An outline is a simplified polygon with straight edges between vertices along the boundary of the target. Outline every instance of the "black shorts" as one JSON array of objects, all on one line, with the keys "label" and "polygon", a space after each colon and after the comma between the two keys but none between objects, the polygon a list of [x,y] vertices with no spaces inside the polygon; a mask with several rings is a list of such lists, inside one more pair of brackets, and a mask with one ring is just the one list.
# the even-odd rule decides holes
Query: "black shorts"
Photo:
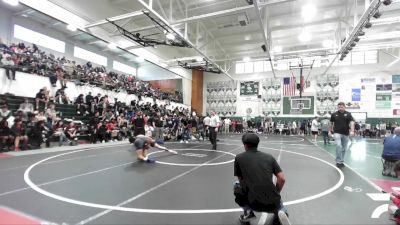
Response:
[{"label": "black shorts", "polygon": [[318,131],[312,131],[312,135],[318,135]]},{"label": "black shorts", "polygon": [[142,150],[144,149],[146,144],[146,140],[139,138],[141,139],[136,139],[133,145],[134,145],[136,151],[137,150]]}]

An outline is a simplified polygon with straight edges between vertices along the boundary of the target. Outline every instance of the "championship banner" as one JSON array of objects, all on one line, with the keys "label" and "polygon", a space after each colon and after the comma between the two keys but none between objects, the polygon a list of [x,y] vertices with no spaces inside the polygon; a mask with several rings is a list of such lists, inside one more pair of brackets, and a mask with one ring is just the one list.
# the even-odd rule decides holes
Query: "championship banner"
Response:
[{"label": "championship banner", "polygon": [[258,95],[259,91],[259,82],[252,81],[248,81],[246,82],[240,82],[240,95]]}]

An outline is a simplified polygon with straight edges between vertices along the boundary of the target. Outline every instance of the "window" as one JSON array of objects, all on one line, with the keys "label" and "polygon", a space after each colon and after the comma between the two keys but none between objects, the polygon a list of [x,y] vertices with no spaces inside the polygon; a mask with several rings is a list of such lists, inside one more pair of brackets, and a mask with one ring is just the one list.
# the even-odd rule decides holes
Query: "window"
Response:
[{"label": "window", "polygon": [[136,74],[137,69],[128,65],[121,63],[117,61],[113,61],[113,69],[120,71],[127,74],[135,76]]},{"label": "window", "polygon": [[252,73],[253,71],[253,62],[246,62],[245,65],[245,73]]},{"label": "window", "polygon": [[75,46],[74,49],[74,57],[75,57],[89,61],[100,65],[107,66],[107,58],[103,56],[97,54]]},{"label": "window", "polygon": [[374,64],[378,62],[378,56],[377,51],[366,51],[365,54],[365,64]]},{"label": "window", "polygon": [[36,44],[43,47],[53,50],[58,52],[65,53],[65,42],[58,40],[43,34],[34,31],[18,25],[14,25],[14,37],[19,39],[25,41]]},{"label": "window", "polygon": [[254,62],[254,72],[263,72],[264,70],[263,66],[264,62],[262,61],[258,61]]},{"label": "window", "polygon": [[244,66],[245,68],[244,63],[236,63],[236,74],[239,74],[244,73]]},{"label": "window", "polygon": [[357,65],[364,64],[364,52],[352,52],[351,57],[352,62],[350,63],[353,65]]},{"label": "window", "polygon": [[270,61],[264,61],[264,71],[267,72],[272,71],[271,65]]}]

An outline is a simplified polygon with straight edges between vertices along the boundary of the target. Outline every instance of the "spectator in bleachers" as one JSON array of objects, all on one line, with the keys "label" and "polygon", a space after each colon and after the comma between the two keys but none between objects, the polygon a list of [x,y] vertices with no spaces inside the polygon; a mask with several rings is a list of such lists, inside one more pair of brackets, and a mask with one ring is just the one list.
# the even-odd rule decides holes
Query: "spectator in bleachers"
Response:
[{"label": "spectator in bleachers", "polygon": [[110,104],[108,98],[108,96],[106,95],[102,97],[101,97],[98,104],[99,108],[103,109],[102,110],[102,116],[104,116],[106,114],[108,107]]},{"label": "spectator in bleachers", "polygon": [[40,90],[36,95],[35,99],[36,103],[36,110],[39,110],[39,105],[41,102],[45,104],[45,107],[46,109],[49,101],[47,97],[46,96],[46,89],[40,89]]},{"label": "spectator in bleachers", "polygon": [[84,113],[86,110],[84,102],[84,96],[85,95],[81,94],[76,98],[75,103],[76,109],[76,113],[79,115],[84,114]]},{"label": "spectator in bleachers", "polygon": [[50,129],[52,128],[53,124],[54,123],[60,119],[60,118],[57,117],[58,112],[56,111],[55,106],[54,104],[50,104],[49,108],[46,110],[45,115],[47,119],[47,123],[46,126]]},{"label": "spectator in bleachers", "polygon": [[1,121],[3,119],[7,119],[11,117],[12,116],[12,112],[8,109],[8,105],[6,104],[5,104],[1,106],[0,117]]},{"label": "spectator in bleachers", "polygon": [[61,81],[60,82],[61,88],[65,88],[67,87],[66,84],[64,72],[63,73],[62,67],[61,69],[60,67],[56,69],[55,75],[57,76],[57,80]]},{"label": "spectator in bleachers", "polygon": [[107,129],[106,122],[100,121],[99,125],[98,123],[97,132],[97,139],[102,143],[108,142],[109,138],[108,140]]},{"label": "spectator in bleachers", "polygon": [[11,128],[11,135],[12,135],[14,139],[14,143],[15,151],[19,151],[21,150],[20,146],[20,142],[22,142],[25,149],[27,147],[28,139],[27,135],[26,134],[26,130],[25,126],[20,119],[17,119]]},{"label": "spectator in bleachers", "polygon": [[30,132],[28,137],[29,137],[30,142],[34,148],[40,148],[42,143],[46,143],[46,147],[48,147],[50,146],[49,135],[49,130],[45,125],[45,121],[41,120],[36,123],[36,124]]},{"label": "spectator in bleachers", "polygon": [[[11,80],[15,80],[16,69],[16,65],[11,55],[7,54],[4,54],[2,57],[1,63],[3,68],[6,70],[6,74],[7,78]],[[11,71],[11,75],[10,77],[10,73]]]},{"label": "spectator in bleachers", "polygon": [[106,119],[107,125],[106,123],[107,130],[107,134],[108,140],[114,141],[115,140],[118,138],[118,134],[119,132],[116,122],[116,121],[114,118],[110,120],[108,123]]},{"label": "spectator in bleachers", "polygon": [[9,142],[12,141],[12,138],[10,129],[8,125],[8,123],[6,119],[2,119],[0,123],[0,152],[5,151],[9,151]]},{"label": "spectator in bleachers", "polygon": [[57,137],[59,137],[59,146],[62,146],[64,142],[69,144],[72,141],[69,141],[65,134],[64,129],[65,129],[64,124],[62,120],[60,120],[56,122],[56,123],[53,127],[53,135]]},{"label": "spectator in bleachers", "polygon": [[93,96],[92,97],[91,92],[90,92],[85,96],[85,100],[87,111],[92,115],[93,115],[96,109],[95,106],[95,104]]},{"label": "spectator in bleachers", "polygon": [[1,96],[0,99],[0,107],[4,105],[8,105],[8,103],[6,97],[7,96]]},{"label": "spectator in bleachers", "polygon": [[65,129],[65,134],[67,138],[71,141],[76,141],[77,139],[77,129],[75,124],[72,120],[72,122],[70,122],[68,126]]},{"label": "spectator in bleachers", "polygon": [[48,78],[49,76],[50,84],[53,86],[51,87],[55,87],[57,86],[56,84],[58,80],[57,75],[54,73],[50,71],[50,72],[47,73]]},{"label": "spectator in bleachers", "polygon": [[98,136],[98,128],[101,121],[101,118],[99,116],[99,112],[95,112],[95,115],[91,118],[89,122],[89,126],[90,142],[91,143],[95,144],[97,142]]},{"label": "spectator in bleachers", "polygon": [[64,88],[61,88],[57,90],[55,94],[55,101],[61,104],[70,104],[71,102],[69,98],[66,94],[64,90]]},{"label": "spectator in bleachers", "polygon": [[34,108],[32,103],[29,102],[28,98],[24,98],[24,102],[20,104],[18,111],[24,112],[23,113],[25,118],[25,122],[28,115],[33,113],[34,112]]},{"label": "spectator in bleachers", "polygon": [[47,118],[44,114],[44,111],[39,111],[39,112],[35,117],[35,122],[37,122],[42,121],[46,123],[47,122]]}]

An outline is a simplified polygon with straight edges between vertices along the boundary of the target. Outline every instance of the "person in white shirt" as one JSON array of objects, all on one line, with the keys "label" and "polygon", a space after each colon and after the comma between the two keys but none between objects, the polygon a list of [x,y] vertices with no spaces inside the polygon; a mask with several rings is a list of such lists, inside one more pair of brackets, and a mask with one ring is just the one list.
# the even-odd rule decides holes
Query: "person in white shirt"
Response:
[{"label": "person in white shirt", "polygon": [[27,117],[29,113],[33,113],[34,109],[33,104],[29,102],[28,98],[24,98],[24,103],[21,103],[19,107],[18,111],[22,111],[24,115],[24,117]]},{"label": "person in white shirt", "polygon": [[231,124],[231,120],[229,118],[225,118],[227,119],[224,119],[224,131],[225,133],[229,133],[229,132],[230,128],[229,130]]},{"label": "person in white shirt", "polygon": [[294,121],[292,123],[292,134],[297,135],[298,134],[297,127],[297,123],[298,122]]},{"label": "person in white shirt", "polygon": [[205,133],[207,138],[208,136],[209,138],[209,133],[210,119],[211,119],[208,114],[207,115],[204,119],[203,121]]},{"label": "person in white shirt", "polygon": [[212,150],[216,150],[217,148],[217,133],[219,128],[221,124],[221,122],[219,116],[213,111],[212,110],[211,115],[209,129],[210,133],[210,137],[209,138],[212,145]]},{"label": "person in white shirt", "polygon": [[312,134],[314,137],[313,141],[316,142],[317,140],[318,134],[319,122],[319,118],[316,116],[312,121],[311,126],[311,130]]}]

